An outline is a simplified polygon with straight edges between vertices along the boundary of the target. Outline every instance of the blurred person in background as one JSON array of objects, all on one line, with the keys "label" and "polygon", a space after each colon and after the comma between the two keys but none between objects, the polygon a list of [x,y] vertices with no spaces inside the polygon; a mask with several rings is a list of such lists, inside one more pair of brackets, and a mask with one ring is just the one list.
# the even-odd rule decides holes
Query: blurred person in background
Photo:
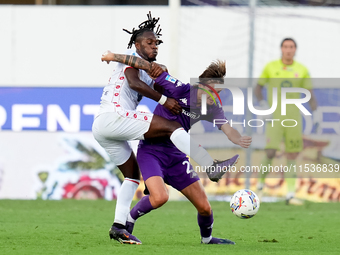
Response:
[{"label": "blurred person in background", "polygon": [[[275,119],[280,121],[271,122],[267,122],[265,134],[266,135],[265,156],[260,165],[270,167],[277,152],[280,149],[282,140],[284,140],[286,158],[288,168],[293,169],[296,165],[296,159],[303,148],[302,129],[302,115],[296,105],[292,104],[287,104],[286,115],[281,115],[281,88],[288,87],[308,89],[311,94],[309,104],[313,113],[313,120],[316,125],[319,121],[316,114],[317,104],[312,88],[309,71],[305,66],[294,60],[297,47],[295,40],[291,38],[285,38],[281,43],[281,49],[282,55],[281,59],[270,62],[265,66],[259,79],[255,91],[255,95],[260,105],[261,109],[269,109],[273,102],[273,88],[277,88],[277,99],[278,101],[276,109],[271,116],[266,116],[267,119]],[[285,173],[285,178],[287,186],[286,204],[302,205],[302,201],[295,198],[295,188],[296,174],[291,172],[289,176]],[[262,195],[266,176],[268,172],[259,174],[258,193],[261,198]],[[296,121],[297,125],[291,128],[291,121],[288,128],[281,125],[281,121],[287,119],[291,119]],[[286,93],[286,99],[297,99],[301,97],[301,93]],[[264,98],[263,87],[267,86],[267,97]]]}]

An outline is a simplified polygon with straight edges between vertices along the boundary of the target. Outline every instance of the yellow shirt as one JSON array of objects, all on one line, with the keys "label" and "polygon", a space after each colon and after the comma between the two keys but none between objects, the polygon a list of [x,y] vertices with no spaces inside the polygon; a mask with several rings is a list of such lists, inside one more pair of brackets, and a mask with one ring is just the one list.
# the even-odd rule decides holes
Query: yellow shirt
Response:
[{"label": "yellow shirt", "polygon": [[[308,89],[308,90],[312,89],[312,85],[309,73],[307,68],[301,64],[295,61],[291,65],[287,65],[283,64],[281,59],[270,62],[266,65],[257,83],[262,86],[267,85],[267,100],[270,107],[273,101],[273,88],[277,88],[277,99],[278,103],[274,116],[277,118],[285,118],[289,116],[293,117],[297,116],[297,112],[300,116],[300,111],[295,105],[287,104],[287,116],[281,116],[281,87],[291,87]],[[293,99],[297,99],[301,97],[301,93],[287,93],[285,98]]]}]

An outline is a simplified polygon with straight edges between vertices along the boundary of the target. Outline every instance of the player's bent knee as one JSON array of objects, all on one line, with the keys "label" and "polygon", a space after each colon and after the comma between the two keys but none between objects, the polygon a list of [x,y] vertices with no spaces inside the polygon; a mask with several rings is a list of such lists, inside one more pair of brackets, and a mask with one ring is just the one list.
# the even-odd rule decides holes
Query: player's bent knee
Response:
[{"label": "player's bent knee", "polygon": [[206,203],[204,204],[197,209],[199,214],[203,216],[207,216],[211,215],[211,207],[209,203]]},{"label": "player's bent knee", "polygon": [[150,200],[152,201],[152,205],[154,208],[158,208],[165,204],[168,200],[169,198],[169,194],[165,192],[164,192],[157,194],[158,195],[151,197],[150,195]]}]

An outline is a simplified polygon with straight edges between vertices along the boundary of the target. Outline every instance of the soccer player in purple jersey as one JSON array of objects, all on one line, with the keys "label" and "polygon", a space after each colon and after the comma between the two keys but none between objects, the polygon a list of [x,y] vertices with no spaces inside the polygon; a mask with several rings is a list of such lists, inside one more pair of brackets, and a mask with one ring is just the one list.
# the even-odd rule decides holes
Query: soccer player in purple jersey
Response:
[{"label": "soccer player in purple jersey", "polygon": [[[109,155],[111,160],[116,164],[124,176],[124,181],[120,189],[117,199],[114,222],[109,231],[110,238],[125,244],[141,244],[140,240],[126,231],[126,220],[129,213],[132,200],[140,180],[140,174],[138,164],[134,154],[128,142],[130,140],[140,140],[166,136],[182,151],[193,159],[200,165],[209,168],[229,168],[230,160],[215,162],[204,148],[190,139],[190,135],[184,130],[178,122],[169,120],[154,114],[135,110],[143,96],[149,97],[163,105],[175,114],[180,114],[182,109],[176,100],[161,94],[153,89],[154,82],[149,76],[155,76],[152,67],[148,75],[143,69],[139,70],[130,65],[118,64],[112,74],[109,83],[103,90],[99,112],[94,121],[92,128],[93,136]],[[140,60],[149,65],[156,60],[158,53],[160,31],[159,26],[155,29],[158,19],[152,18],[149,12],[148,19],[130,32],[126,30],[131,36],[128,48],[134,45],[137,50],[128,55],[136,61]],[[111,54],[103,54],[102,61],[112,61],[106,58]],[[223,175],[223,172],[214,173],[214,177],[219,174]]]},{"label": "soccer player in purple jersey", "polygon": [[[159,139],[148,139],[141,141],[138,148],[137,159],[140,169],[146,185],[149,191],[149,195],[144,196],[135,206],[130,212],[127,221],[127,230],[132,233],[135,222],[139,217],[148,213],[152,210],[160,207],[168,201],[169,195],[165,183],[172,186],[186,196],[196,208],[198,212],[197,218],[200,229],[201,237],[201,243],[210,244],[234,244],[234,242],[227,239],[223,239],[212,237],[213,215],[211,207],[201,182],[185,154],[178,150],[168,137]],[[179,122],[185,130],[189,130],[193,124],[201,120],[213,121],[213,119],[225,119],[224,113],[221,107],[214,104],[214,100],[207,95],[207,115],[201,115],[201,97],[205,90],[212,92],[216,83],[223,83],[223,78],[226,72],[225,62],[219,61],[214,62],[199,76],[200,80],[209,81],[193,86],[189,84],[184,84],[178,80],[170,76],[167,72],[163,72],[154,82],[164,88],[163,94],[178,100],[182,108],[182,114],[178,115],[174,115],[167,109],[164,106],[158,105],[153,114],[161,116],[167,119]],[[227,136],[232,142],[244,148],[249,148],[252,138],[248,136],[241,136],[239,132],[226,123],[218,126]],[[231,160],[235,164],[239,156],[235,155]],[[215,89],[218,93],[223,89]]]}]

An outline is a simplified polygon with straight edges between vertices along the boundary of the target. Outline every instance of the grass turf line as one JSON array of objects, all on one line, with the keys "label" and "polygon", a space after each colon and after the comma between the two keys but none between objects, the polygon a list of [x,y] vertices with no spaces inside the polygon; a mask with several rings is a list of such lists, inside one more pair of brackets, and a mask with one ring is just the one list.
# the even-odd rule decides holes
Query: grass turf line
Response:
[{"label": "grass turf line", "polygon": [[339,254],[340,203],[307,203],[303,206],[287,206],[282,203],[262,203],[258,214],[253,218],[245,220],[239,219],[231,213],[228,202],[211,202],[215,218],[213,236],[230,239],[236,242],[235,246],[223,245],[206,245],[200,244],[200,239],[196,211],[189,202],[169,202],[159,209],[152,212],[138,220],[135,227],[134,234],[144,243],[138,246],[124,245],[109,239],[108,231],[112,223],[115,203],[102,200],[96,201],[77,201],[73,200],[53,201],[34,200],[36,201],[0,200],[0,254],[125,254],[196,254],[332,254]]}]

